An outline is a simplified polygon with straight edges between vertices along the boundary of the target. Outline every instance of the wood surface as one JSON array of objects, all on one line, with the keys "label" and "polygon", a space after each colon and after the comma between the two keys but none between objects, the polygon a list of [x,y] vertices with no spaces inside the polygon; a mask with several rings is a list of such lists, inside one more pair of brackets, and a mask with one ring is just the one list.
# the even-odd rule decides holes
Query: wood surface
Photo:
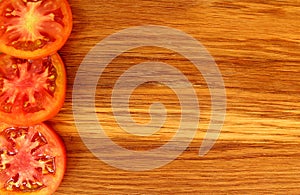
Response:
[{"label": "wood surface", "polygon": [[[67,169],[64,180],[55,195],[99,194],[300,194],[300,188],[300,35],[300,0],[292,0],[173,0],[109,0],[69,0],[73,14],[74,25],[72,34],[65,46],[59,52],[67,66],[68,82],[66,101],[61,111],[56,117],[49,121],[62,137],[66,145],[68,157]],[[82,141],[75,125],[72,109],[72,92],[74,80],[77,70],[83,59],[90,49],[107,36],[127,28],[142,25],[161,25],[178,29],[192,36],[202,43],[214,58],[222,74],[225,83],[227,96],[227,106],[226,119],[218,140],[209,153],[202,157],[197,155],[208,125],[211,112],[210,95],[204,79],[191,62],[179,54],[163,48],[147,47],[137,48],[124,53],[111,62],[99,80],[96,95],[96,109],[101,123],[112,140],[121,146],[130,150],[145,151],[161,146],[171,139],[177,129],[180,115],[180,104],[174,92],[167,87],[154,83],[146,83],[138,87],[131,96],[130,110],[136,123],[146,123],[149,119],[149,105],[154,101],[159,101],[164,104],[168,110],[168,118],[163,128],[153,136],[144,137],[132,136],[122,131],[114,119],[110,103],[111,93],[115,82],[130,66],[147,61],[161,61],[174,66],[186,75],[197,93],[201,110],[201,117],[197,134],[187,149],[174,161],[160,168],[150,171],[136,172],[120,170],[105,163],[93,155]]]}]

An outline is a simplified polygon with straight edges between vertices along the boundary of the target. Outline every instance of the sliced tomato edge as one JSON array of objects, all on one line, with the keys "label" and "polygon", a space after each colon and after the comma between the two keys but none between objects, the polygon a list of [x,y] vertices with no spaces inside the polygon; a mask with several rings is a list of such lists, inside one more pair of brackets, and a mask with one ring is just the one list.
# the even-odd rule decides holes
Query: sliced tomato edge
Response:
[{"label": "sliced tomato edge", "polygon": [[[59,167],[62,167],[60,176],[57,180],[58,182],[50,188],[42,188],[41,190],[30,192],[12,192],[4,190],[0,188],[0,194],[3,195],[49,195],[54,193],[59,187],[63,181],[65,173],[66,173],[67,169],[67,152],[66,147],[62,138],[47,121],[43,122],[35,125],[40,125],[44,127],[44,129],[48,131],[46,133],[51,135],[51,138],[54,138],[58,145],[57,148],[61,150],[61,157],[63,161],[62,162]],[[17,127],[16,125],[5,123],[0,121],[1,132],[3,130],[10,127]],[[25,127],[23,126],[18,126],[21,127]]]},{"label": "sliced tomato edge", "polygon": [[[1,38],[0,41],[0,52],[19,58],[28,59],[36,59],[44,57],[55,54],[55,53],[63,47],[69,38],[73,29],[73,17],[71,7],[68,1],[66,0],[61,0],[66,5],[64,11],[68,14],[64,17],[67,17],[65,25],[66,25],[64,34],[67,36],[65,36],[59,40],[59,43],[55,44],[54,43],[47,46],[43,48],[37,49],[33,51],[27,51],[19,50],[11,46],[6,46],[8,45],[1,43]],[[1,9],[2,6],[0,6],[0,11]],[[0,0],[0,5],[2,1]]]},{"label": "sliced tomato edge", "polygon": [[[25,126],[31,126],[48,120],[56,116],[60,111],[64,104],[66,95],[66,87],[67,83],[66,76],[66,71],[65,66],[59,54],[55,53],[56,54],[51,55],[52,60],[58,61],[58,64],[61,64],[61,66],[58,66],[62,69],[56,71],[61,73],[58,78],[57,80],[61,80],[61,86],[56,89],[57,94],[60,94],[61,99],[60,101],[56,101],[57,104],[53,105],[56,109],[51,109],[51,112],[43,112],[43,115],[40,116],[39,119],[34,120],[30,119],[26,120],[18,120],[9,116],[16,114],[14,113],[6,113],[0,112],[1,113],[0,117],[0,121],[2,121],[9,124]],[[35,113],[31,115],[38,114],[36,113]]]}]

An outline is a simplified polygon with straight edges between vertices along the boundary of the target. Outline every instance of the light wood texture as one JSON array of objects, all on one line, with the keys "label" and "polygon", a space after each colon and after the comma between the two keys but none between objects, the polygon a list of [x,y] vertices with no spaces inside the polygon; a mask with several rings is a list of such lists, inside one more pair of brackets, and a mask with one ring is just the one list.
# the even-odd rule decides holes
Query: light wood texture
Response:
[{"label": "light wood texture", "polygon": [[[68,154],[68,167],[64,180],[55,195],[94,194],[196,194],[204,193],[213,194],[276,194],[298,194],[300,190],[300,101],[300,0],[184,0],[180,1],[172,0],[113,0],[109,1],[99,0],[69,0],[73,12],[74,28],[71,36],[66,45],[59,51],[67,67],[68,87],[65,105],[59,114],[54,118],[50,122],[62,137],[66,145]],[[161,131],[151,137],[141,138],[123,133],[114,120],[109,101],[114,83],[123,72],[133,65],[146,61],[161,61],[175,66],[187,76],[197,92],[201,109],[201,119],[197,135],[187,150],[173,162],[161,168],[150,171],[140,172],[123,171],[110,166],[93,156],[81,140],[74,124],[72,109],[72,88],[76,72],[82,60],[92,47],[107,36],[125,28],[147,24],[167,26],[181,30],[193,36],[203,44],[214,58],[223,76],[227,94],[227,109],[226,120],[219,139],[209,153],[203,157],[198,157],[198,151],[207,128],[210,115],[210,97],[205,81],[189,61],[180,55],[167,49],[148,47],[138,48],[124,53],[112,62],[99,81],[97,95],[97,111],[108,134],[117,144],[132,150],[146,150],[158,147],[170,140],[176,131],[180,114],[180,107],[177,97],[169,88],[152,83],[148,83],[137,88],[132,95],[130,104],[133,117],[138,123],[146,123],[149,119],[148,107],[153,100],[158,100],[165,104],[169,111],[168,119]]]}]

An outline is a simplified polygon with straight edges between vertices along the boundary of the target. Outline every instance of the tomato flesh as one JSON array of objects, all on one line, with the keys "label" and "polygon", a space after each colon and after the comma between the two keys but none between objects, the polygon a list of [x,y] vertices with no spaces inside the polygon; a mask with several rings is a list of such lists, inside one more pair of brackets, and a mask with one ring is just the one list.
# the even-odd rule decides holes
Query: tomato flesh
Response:
[{"label": "tomato flesh", "polygon": [[2,91],[3,95],[1,97],[2,101],[2,105],[0,109],[5,112],[11,113],[12,112],[30,112],[39,111],[43,109],[41,100],[37,98],[40,97],[51,98],[53,95],[55,89],[56,71],[55,67],[51,63],[50,57],[42,59],[39,61],[21,60],[12,58],[9,64],[13,64],[11,66],[6,68],[3,72],[10,72],[9,76],[2,75]]},{"label": "tomato flesh", "polygon": [[56,55],[46,57],[34,60],[29,60],[21,59],[5,55],[0,56],[0,120],[8,123],[20,125],[31,125],[47,120],[52,117],[58,112],[64,101],[65,93],[65,72],[63,64],[57,53]]},{"label": "tomato flesh", "polygon": [[32,194],[50,194],[54,192],[59,185],[63,177],[65,169],[66,159],[64,146],[61,141],[53,131],[53,130],[44,124],[40,124],[35,126],[25,127],[12,127],[7,125],[0,134],[0,192],[8,194],[14,194],[28,192]]},{"label": "tomato flesh", "polygon": [[22,58],[29,58],[33,59],[49,55],[60,49],[67,39],[71,32],[72,24],[72,18],[70,9],[66,0],[3,0],[0,4],[0,49],[5,53]]}]

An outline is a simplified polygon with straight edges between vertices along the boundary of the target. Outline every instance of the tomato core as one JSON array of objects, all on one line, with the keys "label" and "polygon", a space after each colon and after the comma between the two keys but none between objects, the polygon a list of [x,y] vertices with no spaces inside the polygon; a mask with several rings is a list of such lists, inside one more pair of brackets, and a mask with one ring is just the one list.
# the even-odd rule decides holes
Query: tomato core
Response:
[{"label": "tomato core", "polygon": [[[56,70],[52,64],[50,57],[39,60],[24,60],[12,58],[8,66],[0,68],[0,100],[2,100],[2,104],[0,109],[5,112],[10,113],[16,110],[26,112],[42,110],[43,109],[42,104],[43,99],[38,97],[44,96],[44,98],[51,97],[55,91],[56,83]],[[6,72],[10,72],[10,76],[7,76]]]},{"label": "tomato core", "polygon": [[[37,3],[35,4],[31,2],[28,2],[27,5],[27,11],[22,11],[20,15],[20,19],[23,19],[24,23],[23,26],[24,24],[25,30],[29,33],[27,34],[32,33],[30,34],[35,35],[34,27],[36,26],[40,26],[39,22],[43,16],[37,12],[35,12],[37,6],[39,6],[40,2],[39,4]],[[43,17],[45,18],[47,18],[47,17]],[[51,16],[50,19],[51,21]],[[22,16],[23,14],[23,18]]]}]

